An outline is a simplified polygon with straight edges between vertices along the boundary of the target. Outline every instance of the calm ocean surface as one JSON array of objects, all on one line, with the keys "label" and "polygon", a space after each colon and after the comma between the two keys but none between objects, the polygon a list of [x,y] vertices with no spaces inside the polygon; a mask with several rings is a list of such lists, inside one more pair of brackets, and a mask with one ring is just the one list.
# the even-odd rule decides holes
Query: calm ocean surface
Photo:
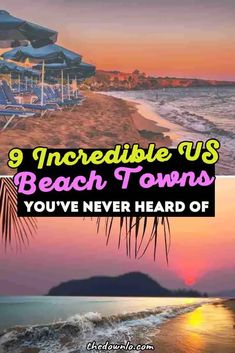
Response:
[{"label": "calm ocean surface", "polygon": [[176,298],[134,298],[88,297],[57,297],[35,296],[16,296],[8,297],[2,296],[0,299],[0,328],[2,329],[12,327],[16,325],[32,325],[52,323],[61,320],[66,320],[75,315],[82,315],[91,312],[97,312],[104,316],[117,315],[129,312],[129,313],[143,311],[149,309],[153,309],[157,307],[163,307],[174,305],[181,307],[186,305],[190,306],[191,304],[204,302],[206,299]]},{"label": "calm ocean surface", "polygon": [[229,87],[205,87],[199,88],[170,88],[154,90],[115,92],[109,92],[108,94],[121,98],[137,102],[146,104],[162,118],[174,124],[174,129],[178,137],[174,142],[175,146],[180,140],[192,140],[194,141],[201,140],[205,141],[209,138],[215,138],[219,140],[221,144],[220,155],[220,160],[217,165],[217,174],[235,175],[235,106],[235,88]]}]

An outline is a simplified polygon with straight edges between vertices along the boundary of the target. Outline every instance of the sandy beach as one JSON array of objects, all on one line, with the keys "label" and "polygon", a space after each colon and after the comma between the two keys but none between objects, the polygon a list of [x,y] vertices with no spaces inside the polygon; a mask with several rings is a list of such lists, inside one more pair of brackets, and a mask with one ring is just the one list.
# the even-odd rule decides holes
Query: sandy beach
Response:
[{"label": "sandy beach", "polygon": [[207,304],[202,306],[191,312],[179,316],[167,322],[160,327],[160,333],[156,331],[156,335],[153,341],[155,348],[155,352],[162,353],[167,353],[171,352],[178,353],[234,353],[235,341],[235,300],[230,300],[215,304]]},{"label": "sandy beach", "polygon": [[[168,318],[165,322],[154,326],[154,328],[149,325],[151,320],[151,315],[147,320],[145,336],[134,331],[132,340],[136,343],[144,344],[148,343],[153,345],[155,348],[154,352],[165,353],[234,353],[235,341],[235,299],[231,300],[216,300],[202,305],[191,311]],[[83,338],[79,336],[81,328],[79,322],[75,322],[67,321],[61,321],[51,325],[41,326],[36,326],[27,332],[23,326],[16,327],[12,332],[10,329],[3,340],[4,344],[0,346],[0,353],[38,353],[47,352],[60,353],[60,351],[66,352],[77,353],[84,352],[86,343],[90,340],[89,332],[84,327]],[[122,341],[126,331],[124,329],[125,325],[128,325],[128,321],[123,321],[121,325],[124,335],[121,339],[118,323],[112,322],[110,327],[106,321],[106,326],[99,326],[98,322],[96,327],[89,326],[92,334],[93,339],[97,342],[103,343],[108,339],[114,344],[114,338],[112,335],[112,329],[115,334],[116,339]],[[51,337],[48,346],[44,346],[44,341],[45,337]],[[134,321],[130,319],[132,323],[138,324],[139,321]],[[80,338],[82,340],[80,348],[79,346]],[[146,318],[142,317],[143,323]],[[15,335],[17,331],[18,336]]]},{"label": "sandy beach", "polygon": [[50,148],[75,148],[79,147],[90,148],[105,148],[112,147],[118,143],[139,143],[142,147],[146,147],[150,142],[155,142],[157,146],[168,145],[172,142],[167,135],[168,130],[147,119],[139,113],[135,104],[113,97],[91,92],[84,92],[86,99],[82,106],[78,107],[72,112],[65,111],[55,112],[48,117],[35,117],[24,119],[20,119],[18,124],[13,128],[9,128],[0,133],[0,139],[1,143],[0,152],[0,175],[8,175],[13,173],[7,166],[7,158],[9,150],[15,147],[28,148],[33,148],[39,145],[46,146]]},{"label": "sandy beach", "polygon": [[131,96],[125,93],[129,92],[111,91],[113,92],[101,92],[103,94],[113,97],[125,100],[128,104],[132,104],[137,110],[141,119],[136,118],[134,123],[138,126],[140,122],[140,129],[145,129],[151,131],[166,133],[170,137],[172,146],[176,146],[179,141],[183,140],[185,132],[183,128],[176,124],[166,119],[161,117],[154,109],[149,102],[138,99]]}]

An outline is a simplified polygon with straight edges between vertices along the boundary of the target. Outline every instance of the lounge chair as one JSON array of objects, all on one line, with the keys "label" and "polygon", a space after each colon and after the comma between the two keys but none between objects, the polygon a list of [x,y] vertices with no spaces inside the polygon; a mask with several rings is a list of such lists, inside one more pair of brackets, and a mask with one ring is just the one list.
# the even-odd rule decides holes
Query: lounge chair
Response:
[{"label": "lounge chair", "polygon": [[31,117],[35,115],[33,112],[28,112],[20,110],[4,109],[0,109],[0,117],[2,117],[5,119],[5,123],[1,130],[0,131],[2,131],[6,129],[10,124],[13,120],[15,118],[24,118]]},{"label": "lounge chair", "polygon": [[56,110],[60,110],[59,104],[55,103],[48,103],[44,105],[39,104],[35,104],[25,103],[21,104],[17,102],[14,96],[14,94],[10,87],[5,80],[3,80],[1,85],[0,86],[0,105],[3,105],[9,107],[19,108],[30,109],[31,111],[35,111],[39,113],[40,113],[41,117],[48,113],[52,112]]},{"label": "lounge chair", "polygon": [[[24,107],[17,103],[18,104],[11,104],[7,99],[4,91],[2,85],[0,85],[0,110],[5,112],[5,109],[10,110],[18,111],[22,112],[26,112],[26,111]],[[30,112],[34,114],[36,113]],[[28,110],[27,112],[30,113]]]},{"label": "lounge chair", "polygon": [[[66,86],[64,89],[64,101],[75,101],[80,102],[85,100],[84,96],[77,92],[76,92],[74,96],[72,92],[70,92],[70,96],[68,98],[68,90]],[[61,90],[57,88],[54,89],[55,95],[59,98],[57,99],[61,99]],[[50,88],[52,89],[51,86]]]},{"label": "lounge chair", "polygon": [[[82,96],[77,97],[79,98],[71,98],[73,99],[64,98],[62,102],[61,98],[61,94],[59,90],[55,88],[55,89],[49,86],[48,86],[44,88],[44,98],[47,103],[48,104],[53,103],[51,102],[56,103],[61,107],[65,108],[69,108],[71,112],[76,106],[81,105],[81,104],[84,100],[84,97]],[[37,88],[34,89],[34,93],[38,98],[36,102],[39,102],[41,99],[41,91],[38,86]]]}]

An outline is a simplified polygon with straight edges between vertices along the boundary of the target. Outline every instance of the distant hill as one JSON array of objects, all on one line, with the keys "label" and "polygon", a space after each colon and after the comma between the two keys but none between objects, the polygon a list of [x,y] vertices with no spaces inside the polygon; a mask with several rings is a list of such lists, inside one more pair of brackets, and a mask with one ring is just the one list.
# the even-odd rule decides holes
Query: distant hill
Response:
[{"label": "distant hill", "polygon": [[49,291],[48,295],[51,296],[109,296],[142,297],[200,297],[204,295],[194,290],[181,290],[173,291],[163,287],[147,275],[139,272],[132,272],[117,277],[99,276],[86,279],[77,280],[73,280],[60,284]]},{"label": "distant hill", "polygon": [[215,87],[224,86],[235,86],[235,82],[231,81],[221,81],[201,79],[191,78],[160,77],[147,76],[146,74],[136,70],[130,73],[128,73],[117,71],[113,71],[97,70],[96,75],[85,82],[92,90],[100,91],[121,90],[133,90],[150,89],[167,88],[171,87],[175,88],[180,87],[202,87],[211,86]]}]

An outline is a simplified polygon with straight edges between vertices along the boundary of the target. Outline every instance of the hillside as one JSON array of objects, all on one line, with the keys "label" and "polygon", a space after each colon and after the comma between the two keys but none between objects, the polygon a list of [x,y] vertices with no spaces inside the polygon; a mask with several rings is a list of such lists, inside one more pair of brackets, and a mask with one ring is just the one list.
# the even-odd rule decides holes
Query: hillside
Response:
[{"label": "hillside", "polygon": [[132,272],[117,277],[99,276],[86,279],[77,280],[73,280],[60,284],[49,291],[48,295],[51,296],[114,296],[137,297],[200,297],[203,295],[196,291],[190,291],[183,290],[173,291],[163,287],[147,275],[139,272]]},{"label": "hillside", "polygon": [[224,81],[208,80],[188,78],[163,77],[159,77],[147,76],[146,74],[136,70],[131,73],[126,73],[118,71],[111,71],[97,70],[96,75],[86,81],[86,85],[87,85],[93,90],[99,91],[120,90],[132,90],[151,89],[166,88],[170,87],[174,88],[181,87],[200,87],[213,86],[217,87],[222,86],[235,86],[235,82]]}]

